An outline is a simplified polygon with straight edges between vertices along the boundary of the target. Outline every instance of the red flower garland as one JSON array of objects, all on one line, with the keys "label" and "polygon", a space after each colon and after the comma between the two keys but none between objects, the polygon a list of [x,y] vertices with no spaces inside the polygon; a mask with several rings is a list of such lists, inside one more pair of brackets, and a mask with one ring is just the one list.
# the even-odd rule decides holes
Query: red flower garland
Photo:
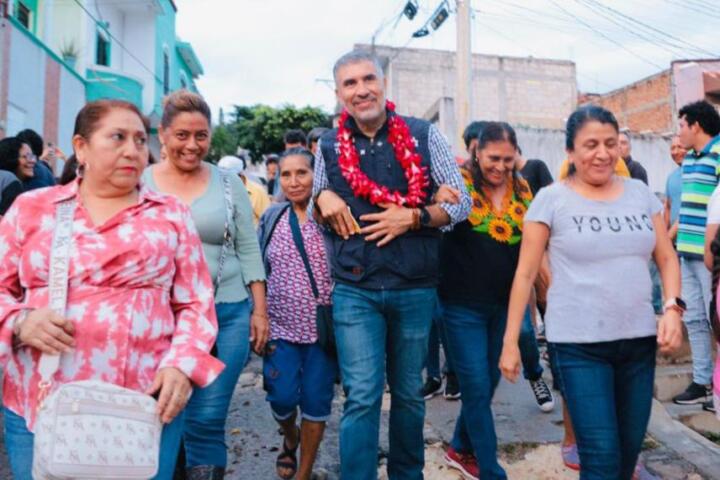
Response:
[{"label": "red flower garland", "polygon": [[429,184],[426,169],[421,163],[421,156],[416,152],[414,142],[407,124],[399,115],[394,115],[395,105],[388,100],[386,106],[391,114],[388,119],[388,141],[392,145],[396,159],[403,168],[405,177],[408,182],[408,191],[406,196],[397,191],[392,192],[386,187],[378,184],[370,179],[360,168],[360,158],[356,148],[354,137],[345,124],[350,114],[344,109],[340,118],[337,139],[339,146],[339,156],[338,161],[341,172],[356,197],[364,198],[374,205],[385,203],[393,203],[399,206],[418,207],[422,205],[427,195],[426,188]]}]

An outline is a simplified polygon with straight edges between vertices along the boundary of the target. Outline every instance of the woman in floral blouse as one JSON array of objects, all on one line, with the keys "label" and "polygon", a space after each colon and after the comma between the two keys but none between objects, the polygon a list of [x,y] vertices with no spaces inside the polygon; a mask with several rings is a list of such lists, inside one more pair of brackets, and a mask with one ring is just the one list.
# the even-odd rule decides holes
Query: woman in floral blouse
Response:
[{"label": "woman in floral blouse", "polygon": [[459,382],[463,401],[461,413],[457,421],[454,437],[445,457],[449,465],[462,470],[466,478],[505,479],[506,475],[496,458],[496,438],[491,407],[492,396],[500,378],[498,366],[505,326],[509,294],[518,260],[523,218],[532,197],[528,184],[519,176],[515,163],[517,147],[515,132],[507,123],[488,122],[479,137],[474,156],[462,169],[463,177],[473,200],[473,208],[467,220],[455,226],[452,232],[446,233],[441,244],[441,277],[439,293],[442,302],[448,346]]},{"label": "woman in floral blouse", "polygon": [[[279,163],[279,179],[282,191],[289,202],[277,204],[268,209],[260,220],[259,235],[267,274],[268,312],[270,317],[271,337],[264,360],[264,384],[273,415],[283,430],[284,438],[276,464],[278,476],[291,479],[296,473],[299,480],[310,480],[317,450],[322,439],[326,421],[330,414],[337,368],[335,360],[319,345],[316,324],[316,304],[330,305],[331,282],[321,228],[305,213],[312,192],[313,176],[313,155],[303,148],[293,148],[282,154]],[[291,225],[294,221],[297,225],[317,289],[317,301],[300,252],[294,240]],[[302,442],[300,466],[296,460],[296,450]],[[301,427],[296,427],[298,407],[302,418]]]},{"label": "woman in floral blouse", "polygon": [[[138,183],[148,160],[146,123],[135,105],[119,101],[100,101],[87,104],[77,116],[73,144],[80,165],[81,177],[67,185],[37,190],[19,196],[0,224],[0,357],[5,369],[3,396],[6,443],[14,479],[31,479],[33,430],[38,404],[38,363],[41,353],[62,354],[54,384],[90,379],[100,380],[159,396],[159,413],[164,424],[157,480],[171,478],[182,430],[181,414],[194,384],[201,387],[211,384],[223,369],[223,364],[208,354],[218,332],[210,277],[188,209],[176,199],[144,189]],[[73,227],[66,315],[61,318],[48,308],[48,278],[56,205],[67,200],[77,201]]]}]

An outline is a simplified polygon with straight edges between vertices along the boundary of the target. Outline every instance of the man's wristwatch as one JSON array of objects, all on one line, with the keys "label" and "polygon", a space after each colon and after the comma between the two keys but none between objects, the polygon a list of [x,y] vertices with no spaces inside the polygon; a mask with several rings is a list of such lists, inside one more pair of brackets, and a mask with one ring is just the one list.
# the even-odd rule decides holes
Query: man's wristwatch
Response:
[{"label": "man's wristwatch", "polygon": [[420,209],[420,225],[424,227],[425,227],[429,226],[432,219],[430,214],[428,210],[424,207]]},{"label": "man's wristwatch", "polygon": [[667,300],[663,306],[663,312],[667,312],[669,310],[674,310],[678,311],[682,315],[686,311],[687,307],[686,303],[680,297],[676,297]]}]

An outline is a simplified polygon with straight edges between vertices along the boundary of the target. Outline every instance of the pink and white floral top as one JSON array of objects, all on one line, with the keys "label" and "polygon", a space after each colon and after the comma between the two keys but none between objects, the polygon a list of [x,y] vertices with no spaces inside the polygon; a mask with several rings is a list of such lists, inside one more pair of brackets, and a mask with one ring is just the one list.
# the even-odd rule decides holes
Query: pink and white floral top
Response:
[{"label": "pink and white floral top", "polygon": [[202,252],[201,244],[187,207],[172,197],[141,188],[137,204],[122,211],[100,226],[95,226],[81,203],[77,181],[67,185],[36,190],[20,195],[0,223],[0,361],[5,367],[3,405],[25,418],[31,430],[35,420],[39,376],[37,367],[41,352],[30,347],[12,347],[12,330],[21,310],[48,307],[48,273],[56,204],[76,196],[78,203],[74,218],[66,317],[74,322],[76,347],[68,354],[63,354],[54,384],[90,379],[101,380],[139,391],[147,391],[159,368],[174,367],[182,371],[198,386],[208,386],[225,366],[209,354],[217,333],[212,284]]}]

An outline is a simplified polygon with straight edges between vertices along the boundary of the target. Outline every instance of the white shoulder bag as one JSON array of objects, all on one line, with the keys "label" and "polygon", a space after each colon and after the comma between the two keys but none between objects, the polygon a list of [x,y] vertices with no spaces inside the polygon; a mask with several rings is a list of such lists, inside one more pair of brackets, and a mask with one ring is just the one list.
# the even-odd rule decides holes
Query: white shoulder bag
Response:
[{"label": "white shoulder bag", "polygon": [[[50,393],[53,377],[59,368],[60,356],[43,354],[39,362],[40,384],[40,400],[35,428],[32,475],[35,480],[70,480],[74,479],[113,480],[146,480],[156,476],[159,465],[159,454],[162,426],[156,411],[157,401],[148,395],[112,384],[95,380],[78,381],[60,385]],[[56,211],[56,223],[52,245],[49,288],[50,309],[64,316],[66,309],[72,226],[76,202],[71,200],[59,204]]]}]

